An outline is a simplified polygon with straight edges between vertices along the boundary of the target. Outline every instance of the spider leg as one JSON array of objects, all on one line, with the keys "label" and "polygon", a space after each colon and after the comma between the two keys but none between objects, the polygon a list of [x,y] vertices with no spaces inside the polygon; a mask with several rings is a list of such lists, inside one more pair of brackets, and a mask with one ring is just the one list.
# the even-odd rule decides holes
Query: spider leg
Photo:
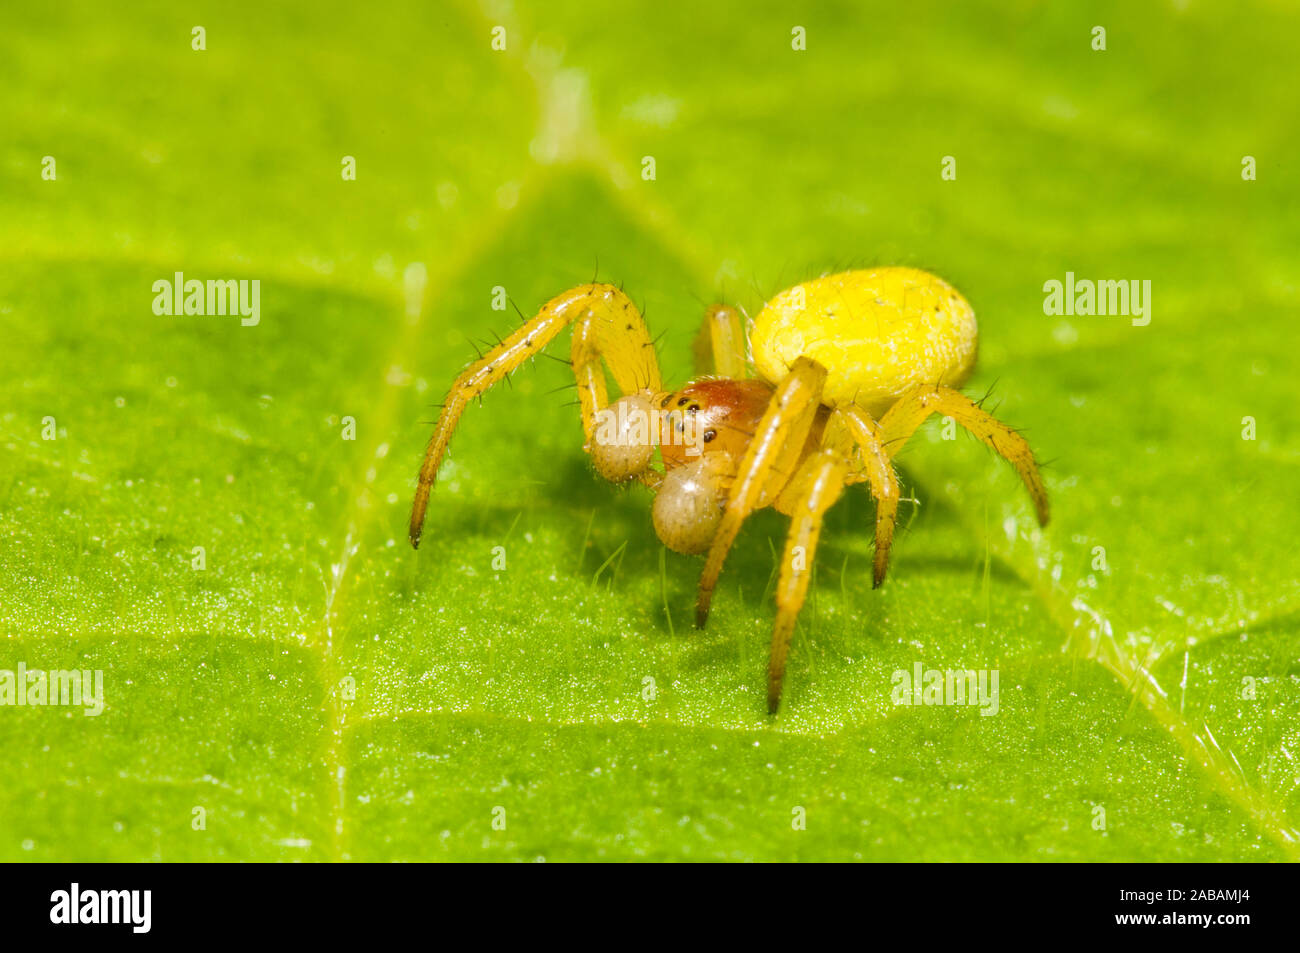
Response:
[{"label": "spider leg", "polygon": [[[584,429],[590,436],[589,402],[605,403],[603,376],[597,373],[602,356],[623,393],[641,389],[660,390],[662,383],[653,345],[640,313],[624,293],[612,285],[595,283],[576,287],[553,298],[532,318],[469,366],[456,379],[447,396],[421,465],[408,532],[413,547],[418,547],[429,497],[449,442],[467,405],[540,351],[568,325],[579,320],[585,322],[581,338],[596,351],[594,367],[584,349],[583,362],[573,361],[583,409]],[[600,380],[600,389],[593,390],[596,378]],[[574,358],[578,357],[577,339]]]},{"label": "spider leg", "polygon": [[607,284],[594,286],[594,299],[585,312],[577,315],[591,325],[590,338],[600,356],[605,361],[622,395],[645,390],[658,393],[662,388],[662,380],[654,344],[642,315],[630,298],[619,288]]},{"label": "spider leg", "polygon": [[881,418],[879,426],[883,444],[893,458],[926,418],[935,413],[951,417],[1007,461],[1015,468],[1032,499],[1040,526],[1048,524],[1050,513],[1047,492],[1031,448],[1023,436],[985,411],[975,402],[958,391],[939,385],[927,385],[914,389],[899,399]]},{"label": "spider leg", "polygon": [[[640,393],[647,397],[662,390],[662,381],[654,344],[642,317],[632,302],[620,291],[613,308],[589,310],[574,326],[571,345],[571,363],[577,383],[585,441],[584,450],[592,455],[599,413],[609,406],[605,367],[609,367],[622,394]],[[648,466],[632,477],[654,491],[662,483],[662,474]],[[599,460],[592,456],[598,473],[608,479],[614,478],[602,470]]]},{"label": "spider leg", "polygon": [[768,682],[768,711],[774,715],[779,707],[790,640],[800,611],[804,603],[812,571],[812,566],[825,512],[838,500],[845,485],[848,469],[847,460],[842,451],[830,446],[805,459],[792,485],[796,494],[776,592],[777,611],[772,638]]},{"label": "spider leg", "polygon": [[[876,503],[875,546],[873,561],[873,588],[878,588],[886,576],[900,499],[900,486],[885,445],[885,438],[877,421],[867,412],[855,406],[847,406],[836,411],[832,418],[842,425],[859,449],[864,474]],[[858,482],[862,477],[850,476],[849,482]]]},{"label": "spider leg", "polygon": [[571,365],[577,382],[583,427],[587,447],[593,442],[597,412],[608,405],[607,382],[598,341],[599,319],[589,312],[574,325],[571,343]]},{"label": "spider leg", "polygon": [[714,589],[729,550],[748,515],[768,504],[789,480],[805,448],[807,438],[819,407],[826,370],[810,358],[799,357],[777,387],[737,468],[723,513],[700,579],[696,610],[696,626],[703,627],[707,621]]},{"label": "spider leg", "polygon": [[739,310],[725,305],[717,304],[709,308],[693,344],[696,375],[715,374],[720,377],[740,380],[748,377],[746,362],[746,340]]}]

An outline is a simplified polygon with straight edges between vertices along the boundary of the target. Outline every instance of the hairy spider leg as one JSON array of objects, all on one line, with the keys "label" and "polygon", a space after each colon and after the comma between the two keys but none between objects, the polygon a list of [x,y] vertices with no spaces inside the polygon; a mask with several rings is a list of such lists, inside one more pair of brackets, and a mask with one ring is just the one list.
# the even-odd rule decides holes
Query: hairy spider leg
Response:
[{"label": "hairy spider leg", "polygon": [[697,627],[703,627],[707,621],[713,593],[728,552],[748,515],[770,503],[790,479],[804,451],[809,432],[819,410],[826,369],[809,358],[799,357],[777,387],[749,445],[738,464],[718,530],[710,547],[699,585],[695,619]]},{"label": "hairy spider leg", "polygon": [[[604,379],[598,363],[602,357],[622,392],[662,390],[662,380],[652,340],[638,310],[624,292],[611,284],[595,283],[575,287],[553,298],[533,317],[459,375],[449,391],[421,465],[408,532],[413,548],[419,545],[428,500],[451,437],[468,403],[538,353],[568,325],[581,320],[582,328],[574,343],[574,372],[579,384],[584,430],[590,440],[593,424],[590,416],[606,405]],[[579,352],[578,337],[583,349]]]},{"label": "hairy spider leg", "polygon": [[780,567],[779,581],[776,591],[777,613],[773,629],[769,667],[767,696],[769,713],[775,714],[779,706],[789,646],[798,615],[806,599],[815,553],[825,514],[841,495],[848,475],[847,459],[841,449],[826,447],[806,458],[792,484],[796,499],[791,511],[791,522]]},{"label": "hairy spider leg", "polygon": [[[1014,466],[1033,498],[1040,524],[1046,525],[1049,515],[1046,491],[1030,447],[1021,435],[992,416],[960,392],[941,386],[925,386],[905,394],[878,422],[864,409],[850,405],[834,410],[827,425],[821,451],[805,459],[796,478],[782,493],[782,503],[793,496],[789,507],[792,520],[781,565],[769,671],[768,700],[769,712],[774,714],[779,706],[790,640],[806,595],[824,515],[839,498],[843,486],[866,479],[877,502],[876,547],[873,568],[874,586],[879,586],[886,573],[901,491],[891,459],[932,412],[951,416]],[[861,473],[849,469],[847,453],[853,443],[860,449]]]},{"label": "hairy spider leg", "polygon": [[747,369],[746,341],[739,309],[716,303],[708,309],[693,345],[696,375],[702,375],[712,373],[720,377],[741,380],[750,376]]},{"label": "hairy spider leg", "polygon": [[849,482],[860,482],[864,475],[876,503],[875,546],[873,561],[873,588],[878,588],[885,578],[895,529],[900,498],[900,485],[885,444],[885,438],[878,422],[864,409],[854,406],[839,408],[831,419],[843,426],[859,449],[862,468],[862,476],[850,475]]},{"label": "hairy spider leg", "polygon": [[880,419],[882,442],[892,459],[927,417],[935,413],[951,417],[1013,466],[1027,489],[1034,504],[1039,525],[1047,526],[1050,515],[1048,496],[1031,447],[1021,434],[995,418],[964,394],[942,385],[923,385],[904,394]]}]

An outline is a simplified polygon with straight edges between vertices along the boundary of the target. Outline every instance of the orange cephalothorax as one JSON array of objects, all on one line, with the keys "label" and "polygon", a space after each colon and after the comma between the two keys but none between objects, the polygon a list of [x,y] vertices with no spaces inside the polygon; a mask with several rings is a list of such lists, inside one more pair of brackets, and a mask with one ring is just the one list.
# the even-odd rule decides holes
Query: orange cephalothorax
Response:
[{"label": "orange cephalothorax", "polygon": [[693,382],[674,392],[656,395],[654,403],[661,415],[667,415],[660,436],[660,447],[665,469],[671,469],[696,460],[703,453],[725,451],[738,461],[742,457],[767,407],[774,389],[770,384],[761,381],[712,378]]}]

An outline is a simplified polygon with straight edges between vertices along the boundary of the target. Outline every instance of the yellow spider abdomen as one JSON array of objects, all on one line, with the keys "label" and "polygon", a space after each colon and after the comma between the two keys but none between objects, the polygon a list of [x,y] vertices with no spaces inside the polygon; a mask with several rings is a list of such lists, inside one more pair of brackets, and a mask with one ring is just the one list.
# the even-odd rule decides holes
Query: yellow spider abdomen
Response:
[{"label": "yellow spider abdomen", "polygon": [[832,406],[855,404],[878,418],[908,389],[919,384],[942,384],[956,389],[966,381],[974,366],[977,349],[977,325],[972,307],[950,284],[932,274],[905,266],[841,272],[805,282],[773,297],[756,317],[750,340],[753,360],[758,372],[774,383],[783,379],[798,356],[806,355],[827,369],[822,402]]}]

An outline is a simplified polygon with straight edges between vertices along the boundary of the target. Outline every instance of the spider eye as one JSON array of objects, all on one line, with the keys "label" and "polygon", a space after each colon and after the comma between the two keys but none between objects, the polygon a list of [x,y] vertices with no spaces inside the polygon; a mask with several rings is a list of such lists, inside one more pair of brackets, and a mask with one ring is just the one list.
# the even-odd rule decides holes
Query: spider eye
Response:
[{"label": "spider eye", "polygon": [[664,398],[661,402],[661,408],[666,408],[672,400],[672,395],[670,394]]},{"label": "spider eye", "polygon": [[692,404],[687,408],[687,412],[692,415],[696,414],[700,410],[700,405],[696,404]]},{"label": "spider eye", "polygon": [[717,430],[710,429],[703,434],[703,439],[705,443],[712,442],[716,438],[717,434]]},{"label": "spider eye", "polygon": [[676,405],[680,406],[685,406],[689,402],[690,398],[688,397],[681,397]]}]

